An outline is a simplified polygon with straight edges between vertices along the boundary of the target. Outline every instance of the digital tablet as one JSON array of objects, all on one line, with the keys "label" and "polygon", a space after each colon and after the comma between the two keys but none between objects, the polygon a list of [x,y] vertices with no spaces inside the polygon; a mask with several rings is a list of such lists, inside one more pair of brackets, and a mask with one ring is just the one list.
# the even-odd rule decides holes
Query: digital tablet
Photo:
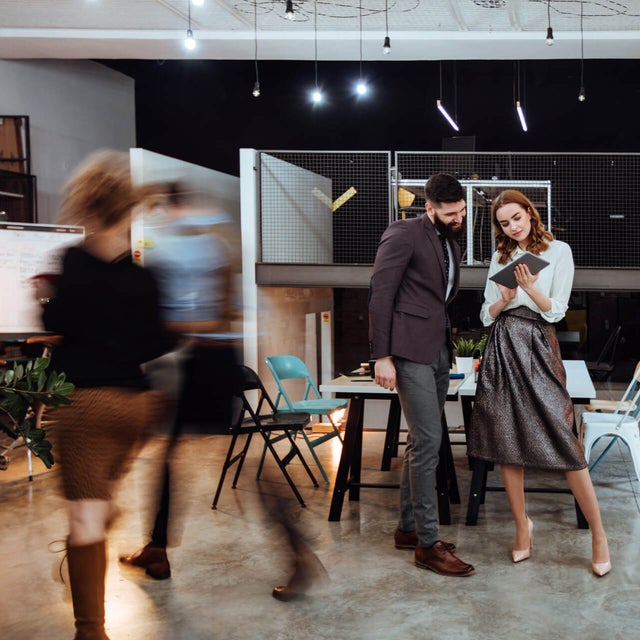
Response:
[{"label": "digital tablet", "polygon": [[549,262],[537,256],[530,253],[525,253],[489,278],[497,283],[511,289],[516,288],[517,284],[514,272],[516,266],[520,264],[526,264],[533,275],[537,274],[544,268],[549,265]]}]

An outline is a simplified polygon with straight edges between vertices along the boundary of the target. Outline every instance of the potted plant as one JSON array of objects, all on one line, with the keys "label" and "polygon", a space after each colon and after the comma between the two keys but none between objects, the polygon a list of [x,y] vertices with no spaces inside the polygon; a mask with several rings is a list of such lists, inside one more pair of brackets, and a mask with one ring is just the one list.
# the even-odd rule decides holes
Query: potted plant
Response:
[{"label": "potted plant", "polygon": [[[52,445],[46,438],[46,432],[38,426],[38,419],[42,405],[49,406],[72,404],[67,396],[74,390],[74,385],[66,380],[65,374],[46,370],[50,362],[49,358],[40,357],[22,364],[16,363],[10,368],[0,369],[0,418],[2,430],[15,440],[22,438],[33,454],[41,459],[48,469],[56,462],[51,452]],[[3,455],[1,462],[6,466],[7,460]]]},{"label": "potted plant", "polygon": [[489,334],[484,332],[481,337],[476,341],[476,351],[479,358],[482,358]]},{"label": "potted plant", "polygon": [[458,338],[453,342],[456,358],[456,365],[458,373],[470,373],[473,369],[473,358],[477,350],[477,342],[472,338]]}]

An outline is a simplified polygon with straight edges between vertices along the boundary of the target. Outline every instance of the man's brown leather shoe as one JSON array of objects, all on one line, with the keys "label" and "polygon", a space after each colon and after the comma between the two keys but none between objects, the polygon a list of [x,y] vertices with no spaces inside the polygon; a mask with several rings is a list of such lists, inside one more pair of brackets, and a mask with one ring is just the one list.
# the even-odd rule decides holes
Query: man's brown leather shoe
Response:
[{"label": "man's brown leather shoe", "polygon": [[438,541],[430,548],[424,548],[417,546],[415,550],[415,563],[417,567],[428,569],[441,575],[459,577],[471,576],[474,572],[474,567],[464,562],[450,552],[446,547],[444,541]]},{"label": "man's brown leather shoe", "polygon": [[[418,544],[417,534],[416,534],[415,530],[411,531],[403,531],[396,529],[394,536],[395,549],[409,549],[414,550]],[[452,552],[456,549],[456,545],[452,543],[442,541],[450,552]]]}]

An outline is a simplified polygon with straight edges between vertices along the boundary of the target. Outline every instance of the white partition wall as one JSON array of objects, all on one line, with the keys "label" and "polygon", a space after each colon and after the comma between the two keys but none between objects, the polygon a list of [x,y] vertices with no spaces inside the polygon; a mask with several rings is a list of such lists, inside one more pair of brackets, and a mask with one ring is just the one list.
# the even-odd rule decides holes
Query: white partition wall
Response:
[{"label": "white partition wall", "polygon": [[[264,194],[264,180],[261,187],[259,162],[267,154],[260,154],[252,149],[240,149],[240,160],[242,261],[243,265],[243,311],[244,363],[257,371],[271,392],[271,378],[264,364],[265,356],[287,353],[306,359],[312,350],[318,352],[318,339],[325,345],[330,334],[333,305],[333,294],[331,288],[307,287],[258,287],[256,280],[256,264],[267,259],[260,252],[261,241],[264,248],[264,239],[261,235],[260,210],[261,201],[263,220],[265,215]],[[308,261],[322,257],[322,262],[331,259],[332,221],[330,181],[282,161],[268,157],[267,181],[278,182],[279,171],[295,171],[296,178],[301,177],[306,187],[295,196],[292,191],[273,184],[271,202],[266,215],[278,216],[281,211],[287,219],[287,228],[282,230],[276,221],[276,230],[271,237],[272,247],[267,249],[267,255],[272,260],[284,248],[291,247],[300,233],[319,235],[304,257]],[[312,358],[311,367],[320,366],[322,380],[331,375],[332,357],[332,345],[322,348],[321,356]],[[292,198],[298,203],[289,209],[285,204]],[[294,263],[297,259],[288,258],[285,262]],[[277,193],[279,205],[272,197]],[[308,329],[311,321],[315,330]],[[280,246],[275,246],[280,235]]]},{"label": "white partition wall", "polygon": [[333,236],[332,181],[320,175],[274,157],[263,152],[259,157],[260,163],[261,193],[261,262],[324,264],[333,262]]}]

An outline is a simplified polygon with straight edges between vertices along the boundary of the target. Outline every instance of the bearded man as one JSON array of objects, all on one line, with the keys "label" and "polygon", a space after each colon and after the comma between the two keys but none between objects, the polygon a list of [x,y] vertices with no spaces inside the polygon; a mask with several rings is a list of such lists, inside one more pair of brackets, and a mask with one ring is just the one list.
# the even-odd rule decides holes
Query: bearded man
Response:
[{"label": "bearded man", "polygon": [[425,214],[413,219],[396,221],[387,228],[380,240],[371,281],[369,309],[369,333],[371,357],[375,362],[374,372],[375,382],[384,388],[397,391],[408,428],[400,489],[400,519],[394,538],[396,549],[414,549],[416,566],[449,576],[470,576],[475,569],[454,555],[455,545],[440,540],[438,531],[435,479],[442,434],[441,417],[448,389],[452,350],[448,306],[459,289],[460,248],[456,240],[463,232],[466,213],[465,193],[459,182],[449,174],[439,173],[431,176],[425,186]]}]

